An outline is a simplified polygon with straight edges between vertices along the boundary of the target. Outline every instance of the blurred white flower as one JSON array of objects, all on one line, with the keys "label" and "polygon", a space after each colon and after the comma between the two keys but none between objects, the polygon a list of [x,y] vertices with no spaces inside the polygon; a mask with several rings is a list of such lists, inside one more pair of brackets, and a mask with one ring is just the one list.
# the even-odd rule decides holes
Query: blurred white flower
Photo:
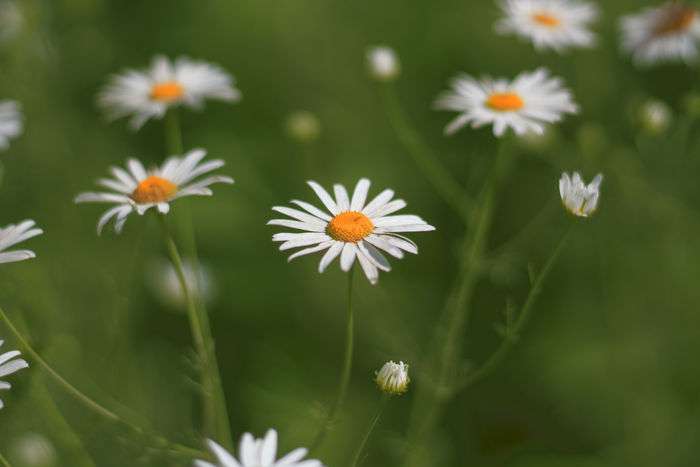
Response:
[{"label": "blurred white flower", "polygon": [[545,132],[545,124],[560,121],[564,114],[574,114],[579,111],[570,91],[564,87],[561,78],[551,77],[546,69],[541,68],[533,72],[522,73],[511,82],[505,79],[484,78],[479,81],[463,73],[451,81],[452,90],[444,92],[435,102],[436,109],[460,112],[458,116],[445,129],[446,134],[452,134],[468,124],[473,128],[478,128],[489,124],[493,124],[493,133],[498,137],[503,136],[508,128],[512,128],[516,134],[521,135],[530,132],[541,134]]},{"label": "blurred white flower", "polygon": [[[0,378],[10,375],[28,367],[29,365],[25,360],[17,358],[21,353],[17,350],[0,354]],[[0,380],[0,390],[7,390],[11,388],[10,384],[4,381]],[[2,399],[0,399],[0,408],[1,410],[4,406]],[[0,339],[0,348],[3,345],[4,341]]]},{"label": "blurred white flower", "polygon": [[501,0],[500,5],[505,17],[496,23],[496,31],[502,34],[514,34],[531,41],[537,50],[551,49],[562,52],[568,49],[577,47],[581,48],[590,47],[595,44],[595,37],[589,28],[591,23],[597,19],[598,11],[597,6],[589,2],[574,0]]},{"label": "blurred white flower", "polygon": [[565,208],[574,215],[580,217],[588,217],[596,211],[598,204],[600,193],[600,186],[603,180],[602,174],[598,174],[587,186],[578,172],[574,172],[571,178],[567,173],[563,173],[559,182],[560,195]]},{"label": "blurred white flower", "polygon": [[19,103],[15,101],[5,100],[7,101],[0,101],[0,150],[8,149],[10,140],[20,135],[23,129],[23,119]]},{"label": "blurred white flower", "polygon": [[303,143],[314,141],[320,136],[321,128],[321,124],[319,119],[314,113],[303,110],[299,110],[291,113],[287,118],[285,124],[285,128],[288,135],[293,140]]},{"label": "blurred white flower", "polygon": [[182,157],[174,156],[165,160],[162,165],[147,172],[141,162],[131,158],[127,162],[128,171],[117,167],[111,167],[112,179],[103,178],[98,180],[99,185],[114,192],[88,192],[79,194],[75,199],[76,204],[88,202],[116,204],[116,206],[105,212],[98,222],[97,231],[99,235],[103,228],[111,219],[115,219],[115,232],[120,233],[129,214],[135,212],[142,215],[151,208],[157,208],[158,212],[165,214],[169,212],[171,202],[186,196],[210,196],[214,194],[208,186],[218,183],[233,184],[233,179],[227,176],[213,175],[195,181],[198,177],[225,166],[224,161],[219,159],[200,163],[206,155],[205,149],[193,149]]},{"label": "blurred white flower", "polygon": [[395,50],[387,46],[373,46],[368,49],[366,55],[368,68],[371,76],[380,81],[391,81],[398,77],[400,73],[400,63]]},{"label": "blurred white flower", "polygon": [[170,107],[181,105],[196,109],[202,108],[205,99],[216,99],[230,102],[239,100],[241,96],[240,91],[234,87],[234,78],[216,65],[201,61],[195,61],[185,57],[181,57],[172,62],[165,56],[155,56],[149,70],[145,71],[128,70],[119,75],[115,75],[98,96],[98,103],[106,111],[109,118],[114,119],[126,116],[131,116],[130,124],[133,129],[138,130],[149,118],[162,118]]},{"label": "blurred white flower", "polygon": [[652,99],[643,103],[640,110],[640,119],[644,129],[653,134],[657,134],[665,132],[671,123],[672,117],[672,110],[665,102]]},{"label": "blurred white flower", "polygon": [[[166,305],[173,308],[184,309],[187,305],[176,271],[171,262],[163,259],[154,263],[150,269],[150,273],[148,279],[154,293],[159,300]],[[198,262],[196,267],[194,263],[187,259],[183,259],[183,269],[188,288],[193,293],[197,293],[199,298],[205,303],[211,302],[216,293],[216,285],[212,274],[208,267]]]},{"label": "blurred white flower", "polygon": [[396,363],[392,361],[388,361],[376,374],[375,381],[382,392],[393,395],[400,395],[406,393],[411,380],[408,374],[409,366],[403,362]]},{"label": "blurred white flower", "polygon": [[36,236],[43,234],[42,230],[35,227],[35,222],[32,220],[26,220],[17,225],[12,224],[0,229],[0,263],[7,263],[21,261],[34,258],[36,256],[34,252],[30,250],[23,250],[5,251],[6,249]]},{"label": "blurred white flower", "polygon": [[27,467],[51,467],[57,465],[57,458],[55,449],[51,441],[41,434],[35,433],[26,433],[16,441],[12,447],[13,458],[19,465]]},{"label": "blurred white flower", "polygon": [[263,439],[256,439],[249,433],[245,433],[241,438],[238,456],[238,460],[215,442],[208,439],[209,448],[216,459],[216,464],[201,460],[195,460],[194,467],[324,467],[320,461],[311,459],[303,460],[308,453],[307,448],[298,448],[276,461],[277,451],[277,432],[271,428]]},{"label": "blurred white flower", "polygon": [[0,42],[8,41],[16,37],[23,27],[24,19],[20,8],[16,1],[12,0],[0,0]]},{"label": "blurred white flower", "polygon": [[384,190],[370,202],[366,201],[371,182],[364,178],[358,181],[351,199],[344,185],[334,184],[335,199],[322,187],[314,181],[307,182],[325,206],[330,215],[306,202],[295,200],[290,201],[304,210],[277,206],[272,209],[293,219],[276,219],[269,221],[267,225],[276,225],[304,231],[304,233],[278,233],[273,235],[273,241],[281,242],[280,251],[304,247],[289,257],[289,261],[304,255],[325,251],[319,266],[319,272],[323,272],[329,264],[339,256],[342,271],[349,271],[357,258],[369,282],[377,284],[380,269],[387,272],[391,269],[389,262],[380,250],[400,259],[405,251],[417,254],[417,245],[399,233],[431,231],[436,229],[416,215],[388,215],[405,208],[406,204],[402,199],[392,200],[394,193],[391,189]]},{"label": "blurred white flower", "polygon": [[631,54],[635,62],[642,65],[649,65],[660,62],[669,61],[677,61],[692,62],[696,60],[698,53],[698,41],[700,37],[700,20],[697,9],[679,2],[668,2],[659,7],[647,8],[636,14],[625,16],[621,19],[622,43],[623,50]]}]

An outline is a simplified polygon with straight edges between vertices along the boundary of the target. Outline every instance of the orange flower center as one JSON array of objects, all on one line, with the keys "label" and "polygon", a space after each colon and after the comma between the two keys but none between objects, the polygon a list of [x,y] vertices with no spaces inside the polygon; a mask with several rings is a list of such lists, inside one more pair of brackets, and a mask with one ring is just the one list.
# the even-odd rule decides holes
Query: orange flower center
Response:
[{"label": "orange flower center", "polygon": [[141,204],[150,203],[160,203],[168,200],[176,193],[178,188],[177,185],[165,179],[155,176],[149,176],[149,177],[140,182],[137,187],[131,195],[131,198],[136,202]]},{"label": "orange flower center", "polygon": [[688,29],[696,17],[697,13],[695,9],[681,5],[674,5],[661,20],[655,31],[657,35],[664,35],[678,33]]},{"label": "orange flower center", "polygon": [[561,22],[558,18],[546,12],[540,12],[532,15],[532,19],[537,23],[541,25],[546,27],[553,28],[559,26]]},{"label": "orange flower center", "polygon": [[494,110],[504,112],[520,110],[524,105],[524,102],[518,94],[514,93],[496,93],[489,96],[486,102],[487,106]]},{"label": "orange flower center", "polygon": [[170,103],[178,100],[182,98],[184,94],[184,89],[182,85],[174,81],[169,81],[156,84],[152,87],[150,95],[151,99],[165,103]]},{"label": "orange flower center", "polygon": [[365,215],[356,211],[348,211],[339,214],[330,221],[326,229],[329,236],[336,240],[346,242],[354,243],[361,240],[373,232],[374,226],[369,218]]}]

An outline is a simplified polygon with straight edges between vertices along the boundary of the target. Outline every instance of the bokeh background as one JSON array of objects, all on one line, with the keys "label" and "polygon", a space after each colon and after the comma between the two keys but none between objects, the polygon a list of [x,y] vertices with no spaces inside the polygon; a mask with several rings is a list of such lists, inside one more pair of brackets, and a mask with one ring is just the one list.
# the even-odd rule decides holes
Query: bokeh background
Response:
[{"label": "bokeh background", "polygon": [[[692,95],[697,88],[698,68],[673,64],[639,71],[618,50],[617,19],[649,2],[617,0],[602,1],[598,48],[563,55],[537,54],[529,44],[492,33],[499,13],[494,1],[435,0],[333,1],[323,0],[21,0],[22,26],[0,46],[0,96],[22,102],[27,131],[2,154],[1,224],[33,217],[47,233],[29,243],[39,259],[0,268],[0,303],[52,365],[87,394],[136,423],[186,445],[201,446],[196,380],[186,315],[157,287],[164,251],[156,219],[131,217],[122,236],[94,233],[101,206],[74,206],[72,198],[130,155],[156,164],[166,156],[163,123],[155,120],[133,134],[123,121],[106,123],[93,101],[110,73],[147,66],[153,54],[185,55],[218,63],[235,76],[244,97],[237,105],[209,103],[204,112],[181,112],[185,147],[206,147],[211,155],[224,159],[236,185],[215,187],[215,197],[178,204],[173,220],[187,210],[194,220],[200,257],[214,283],[209,307],[234,435],[278,428],[282,451],[309,444],[335,391],[342,359],[346,282],[337,265],[319,276],[316,256],[288,263],[271,243],[270,207],[293,198],[315,201],[304,180],[353,185],[360,175],[373,179],[373,194],[388,186],[409,202],[409,209],[439,228],[435,233],[413,235],[421,254],[398,261],[374,288],[358,275],[356,283],[357,352],[349,397],[341,418],[317,456],[331,467],[347,465],[380,400],[372,375],[387,359],[408,361],[418,373],[455,276],[463,225],[440,199],[398,141],[386,117],[378,85],[369,78],[364,61],[366,47],[382,42],[397,48],[403,65],[396,89],[407,114],[427,143],[470,193],[478,194],[498,147],[489,130],[465,130],[447,139],[441,132],[451,115],[432,111],[431,102],[456,72],[509,76],[544,65],[565,79],[583,110],[543,139],[517,144],[517,167],[498,195],[494,225],[462,351],[466,364],[482,362],[500,343],[494,328],[509,300],[520,305],[528,291],[527,267],[540,268],[570,220],[560,206],[556,182],[562,170],[581,170],[588,179],[600,171],[606,176],[600,210],[590,221],[578,223],[535,308],[533,319],[504,365],[488,379],[456,396],[434,434],[431,465],[497,467],[685,467],[696,464],[700,424],[700,315],[700,245],[698,113]],[[10,378],[14,389],[1,393],[7,407],[0,412],[0,449],[15,466],[63,466],[186,465],[164,459],[79,405],[30,361],[33,367]],[[365,466],[399,465],[414,393],[392,400],[369,446]],[[284,131],[288,115],[301,109],[313,112],[321,120],[321,138],[306,145],[294,141]],[[661,99],[673,109],[673,119],[668,129],[650,134],[641,123],[639,106],[649,98]],[[3,351],[19,346],[2,323]]]}]

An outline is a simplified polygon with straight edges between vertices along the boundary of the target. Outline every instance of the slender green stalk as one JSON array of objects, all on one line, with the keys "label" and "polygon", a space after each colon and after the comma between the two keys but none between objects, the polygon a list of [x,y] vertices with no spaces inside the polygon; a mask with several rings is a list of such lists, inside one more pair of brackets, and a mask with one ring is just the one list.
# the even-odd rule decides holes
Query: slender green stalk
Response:
[{"label": "slender green stalk", "polygon": [[182,155],[184,150],[181,128],[179,120],[178,110],[173,108],[166,113],[165,120],[165,127],[166,147],[170,156],[173,155]]},{"label": "slender green stalk", "polygon": [[354,312],[352,304],[353,285],[354,267],[348,272],[347,316],[346,339],[343,368],[341,373],[340,382],[336,398],[315,439],[311,446],[312,451],[320,446],[324,440],[329,430],[335,422],[337,416],[345,400],[351,377],[353,361],[354,347]]},{"label": "slender green stalk", "polygon": [[459,184],[451,174],[439,161],[412,126],[405,114],[396,93],[393,83],[384,83],[382,90],[384,102],[389,120],[399,140],[413,160],[446,203],[468,224],[476,206],[474,201]]},{"label": "slender green stalk", "polygon": [[350,463],[351,467],[357,467],[361,463],[362,457],[364,450],[386,407],[390,396],[389,394],[383,394],[382,399],[378,408],[372,420],[368,430],[362,440],[357,450],[353,460],[351,464]]},{"label": "slender green stalk", "polygon": [[0,455],[0,465],[3,467],[12,467],[8,460],[1,454]]}]

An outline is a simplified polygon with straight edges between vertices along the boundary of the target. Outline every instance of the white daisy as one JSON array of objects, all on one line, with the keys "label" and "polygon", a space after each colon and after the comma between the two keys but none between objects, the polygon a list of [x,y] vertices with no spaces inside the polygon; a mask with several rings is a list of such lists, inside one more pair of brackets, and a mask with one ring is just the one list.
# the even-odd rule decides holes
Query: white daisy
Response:
[{"label": "white daisy", "polygon": [[552,49],[561,52],[567,49],[577,47],[591,47],[595,42],[595,35],[589,30],[590,23],[596,20],[598,16],[598,8],[593,4],[588,2],[576,0],[501,0],[500,5],[505,17],[498,21],[496,25],[496,31],[502,34],[514,34],[523,38],[531,40],[537,50]]},{"label": "white daisy", "polygon": [[621,19],[622,43],[623,50],[631,54],[637,64],[645,65],[667,61],[676,61],[693,62],[698,56],[698,41],[700,37],[700,17],[697,9],[679,2],[668,2],[661,6],[653,8],[647,8],[636,14],[625,16]]},{"label": "white daisy", "polygon": [[216,65],[183,57],[176,59],[174,63],[164,56],[155,56],[149,70],[145,71],[128,70],[119,75],[115,75],[98,96],[98,102],[112,119],[131,116],[130,123],[133,129],[139,129],[149,118],[162,118],[170,107],[181,105],[196,109],[202,108],[205,99],[216,99],[226,101],[238,101],[241,96],[240,91],[234,87],[234,78]]},{"label": "white daisy", "polygon": [[389,215],[406,207],[406,202],[400,199],[392,200],[394,192],[387,188],[367,204],[366,201],[371,182],[363,178],[357,183],[351,199],[344,185],[334,184],[335,199],[322,187],[314,181],[307,182],[320,199],[330,214],[325,212],[306,202],[295,200],[290,201],[304,211],[287,207],[272,207],[273,210],[293,219],[276,219],[269,221],[267,225],[276,225],[304,231],[304,233],[278,233],[273,236],[273,241],[282,243],[280,247],[281,251],[303,247],[307,247],[289,256],[289,260],[312,253],[326,251],[319,265],[319,272],[323,272],[332,261],[339,256],[341,269],[348,272],[357,258],[366,276],[373,285],[378,281],[378,270],[389,271],[391,266],[381,250],[397,258],[403,258],[403,251],[417,254],[418,250],[416,244],[399,233],[431,231],[435,228],[416,215]]},{"label": "white daisy", "polygon": [[386,46],[373,46],[368,49],[366,55],[368,68],[371,76],[380,81],[393,81],[400,73],[401,66],[397,54],[393,48]]},{"label": "white daisy", "polygon": [[207,443],[212,453],[216,458],[216,464],[201,460],[195,460],[194,467],[324,467],[319,460],[302,460],[309,451],[305,448],[298,448],[276,461],[277,449],[277,432],[272,428],[267,433],[264,439],[256,439],[249,433],[245,433],[241,439],[240,443],[238,460],[216,443],[208,439]]},{"label": "white daisy", "polygon": [[23,124],[22,115],[19,103],[15,101],[5,100],[7,101],[0,101],[0,150],[8,149],[10,140],[20,135],[23,129]]},{"label": "white daisy", "polygon": [[[0,354],[0,378],[10,375],[28,367],[28,363],[25,360],[17,358],[21,353],[17,350]],[[11,384],[0,380],[0,390],[7,390],[11,388]],[[2,399],[0,399],[0,408],[1,410],[4,406]],[[0,339],[0,347],[3,345],[4,341]]]},{"label": "white daisy", "polygon": [[403,362],[396,363],[392,361],[388,361],[376,374],[375,381],[382,392],[393,395],[401,395],[407,392],[410,381],[408,373],[409,366]]},{"label": "white daisy", "polygon": [[560,121],[565,113],[574,114],[579,111],[570,91],[564,87],[561,79],[550,76],[546,69],[541,68],[533,72],[522,73],[514,80],[484,78],[479,81],[466,74],[460,75],[451,81],[452,90],[444,92],[435,102],[436,109],[455,111],[461,113],[445,129],[445,134],[452,134],[468,124],[473,128],[478,128],[488,124],[493,124],[493,133],[500,138],[510,126],[519,135],[533,132],[537,134],[545,133],[545,124]]},{"label": "white daisy", "polygon": [[211,175],[195,181],[198,177],[220,168],[226,164],[220,159],[200,163],[207,153],[204,149],[193,149],[183,157],[174,156],[166,159],[162,165],[147,172],[141,162],[135,159],[128,159],[127,164],[128,171],[117,167],[111,167],[112,178],[103,178],[98,180],[99,185],[113,192],[88,192],[79,194],[75,199],[76,203],[90,202],[116,204],[116,206],[105,212],[99,220],[97,227],[98,235],[111,219],[115,219],[115,232],[120,233],[129,214],[135,212],[142,215],[154,206],[162,214],[169,213],[171,201],[187,196],[209,196],[213,194],[209,186],[216,183],[233,184],[233,179],[227,176]]},{"label": "white daisy", "polygon": [[574,215],[580,217],[588,217],[596,211],[598,204],[600,193],[600,186],[603,180],[602,174],[598,174],[587,186],[578,172],[574,172],[571,178],[567,173],[563,173],[559,182],[560,195],[565,208]]},{"label": "white daisy", "polygon": [[6,249],[43,233],[41,229],[35,227],[35,222],[32,220],[26,220],[16,225],[13,224],[0,229],[0,263],[7,263],[21,261],[33,258],[37,255],[31,250],[17,250],[5,252]]}]

